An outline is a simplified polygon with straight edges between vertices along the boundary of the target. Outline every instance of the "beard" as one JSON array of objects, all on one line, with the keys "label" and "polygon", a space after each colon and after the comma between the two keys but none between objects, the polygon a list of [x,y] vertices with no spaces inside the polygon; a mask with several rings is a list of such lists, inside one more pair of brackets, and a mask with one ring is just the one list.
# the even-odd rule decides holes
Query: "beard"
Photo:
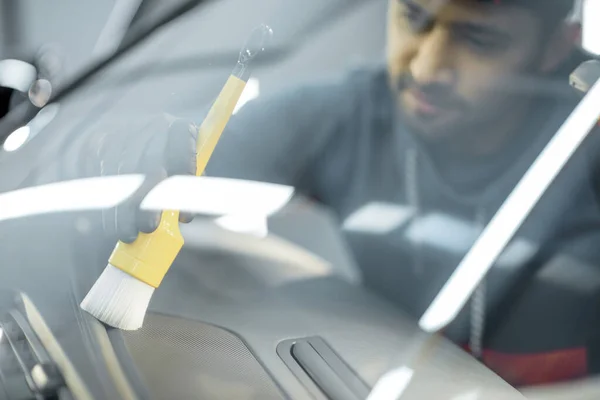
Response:
[{"label": "beard", "polygon": [[[496,148],[517,129],[516,125],[521,121],[532,103],[532,84],[524,85],[523,82],[532,82],[532,77],[539,82],[539,77],[530,74],[504,80],[488,90],[487,94],[478,101],[468,101],[456,93],[449,85],[436,84],[420,85],[410,73],[406,72],[391,81],[396,95],[399,121],[418,137],[424,141],[445,146],[451,151],[459,153],[475,148]],[[435,108],[442,110],[437,116],[424,114],[409,105],[406,98],[411,91],[417,91]]]},{"label": "beard", "polygon": [[443,84],[435,83],[423,85],[416,82],[416,81],[410,72],[405,72],[396,79],[395,90],[400,93],[410,90],[414,90],[420,92],[427,98],[430,103],[439,108],[460,110],[465,108],[465,101],[455,94],[449,86]]},{"label": "beard", "polygon": [[[410,72],[406,72],[396,78],[394,84],[394,90],[397,103],[397,111],[403,124],[407,125],[410,129],[420,137],[429,141],[439,141],[445,138],[455,138],[470,125],[473,114],[469,108],[468,103],[455,94],[451,88],[445,85],[436,83],[424,85],[418,84]],[[441,111],[435,115],[424,113],[414,107],[414,99],[408,99],[415,92],[434,108]]]}]

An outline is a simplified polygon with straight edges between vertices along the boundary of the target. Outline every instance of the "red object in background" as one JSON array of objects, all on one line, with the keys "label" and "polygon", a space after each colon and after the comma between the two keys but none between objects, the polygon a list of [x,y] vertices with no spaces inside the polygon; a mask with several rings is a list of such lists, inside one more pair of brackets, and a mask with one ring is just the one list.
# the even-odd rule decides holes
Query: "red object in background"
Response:
[{"label": "red object in background", "polygon": [[[547,352],[523,354],[500,352],[488,349],[483,350],[482,362],[506,381],[516,387],[520,387],[561,382],[583,377],[588,374],[587,353],[585,348],[575,348]],[[465,345],[464,349],[469,352],[469,346]]]}]

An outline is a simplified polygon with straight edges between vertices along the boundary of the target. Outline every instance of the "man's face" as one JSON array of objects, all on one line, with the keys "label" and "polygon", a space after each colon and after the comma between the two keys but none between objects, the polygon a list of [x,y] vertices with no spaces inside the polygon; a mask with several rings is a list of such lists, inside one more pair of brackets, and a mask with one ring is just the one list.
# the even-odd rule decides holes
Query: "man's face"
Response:
[{"label": "man's face", "polygon": [[538,73],[540,66],[541,21],[526,9],[504,5],[478,4],[471,0],[390,0],[388,19],[387,63],[392,85],[396,90],[404,122],[428,139],[439,139],[444,137],[471,136],[474,129],[484,130],[502,118],[510,118],[506,113],[525,100],[506,89],[518,75]]}]

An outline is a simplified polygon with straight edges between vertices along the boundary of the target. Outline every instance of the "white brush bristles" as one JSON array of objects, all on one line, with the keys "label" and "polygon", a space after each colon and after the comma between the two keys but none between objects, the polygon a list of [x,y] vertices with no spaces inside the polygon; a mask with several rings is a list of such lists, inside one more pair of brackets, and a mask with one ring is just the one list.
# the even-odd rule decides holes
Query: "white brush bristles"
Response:
[{"label": "white brush bristles", "polygon": [[113,266],[109,263],[103,272],[81,303],[81,308],[99,320],[111,326],[124,330],[136,330],[142,327],[145,315],[151,298],[154,292],[155,288],[141,281]]}]

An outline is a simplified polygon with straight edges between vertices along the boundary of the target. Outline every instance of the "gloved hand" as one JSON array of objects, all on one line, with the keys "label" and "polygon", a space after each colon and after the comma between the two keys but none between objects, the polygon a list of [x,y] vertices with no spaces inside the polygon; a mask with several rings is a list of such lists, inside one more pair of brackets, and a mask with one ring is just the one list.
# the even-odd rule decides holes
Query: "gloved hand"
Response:
[{"label": "gloved hand", "polygon": [[[100,165],[100,175],[105,176],[109,175],[142,174],[146,176],[144,183],[129,199],[112,209],[103,211],[102,220],[104,230],[107,234],[116,236],[119,240],[129,243],[135,240],[139,232],[151,233],[156,228],[160,218],[160,213],[140,210],[139,205],[151,189],[168,176],[177,175],[196,174],[196,148],[197,128],[189,121],[173,118],[166,115],[162,115],[141,121],[127,121],[129,132],[124,133],[121,126],[117,133],[105,134],[98,143],[97,160]],[[191,221],[193,215],[180,213],[180,221],[185,223]]]}]

